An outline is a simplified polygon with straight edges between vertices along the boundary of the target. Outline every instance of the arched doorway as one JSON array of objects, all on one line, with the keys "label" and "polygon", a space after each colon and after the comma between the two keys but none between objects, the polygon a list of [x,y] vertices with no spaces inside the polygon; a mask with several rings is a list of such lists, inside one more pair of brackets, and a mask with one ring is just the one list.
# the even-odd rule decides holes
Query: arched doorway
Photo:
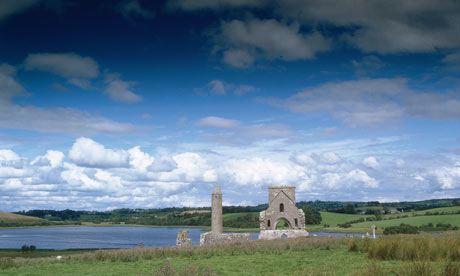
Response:
[{"label": "arched doorway", "polygon": [[291,224],[287,219],[283,218],[279,218],[274,225],[276,230],[290,229],[294,229],[293,228]]}]

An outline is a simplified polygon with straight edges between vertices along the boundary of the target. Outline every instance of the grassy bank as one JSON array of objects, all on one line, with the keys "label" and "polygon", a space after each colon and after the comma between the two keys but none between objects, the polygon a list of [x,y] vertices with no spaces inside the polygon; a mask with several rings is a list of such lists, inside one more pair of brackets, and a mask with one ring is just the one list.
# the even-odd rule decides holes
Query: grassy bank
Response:
[{"label": "grassy bank", "polygon": [[395,275],[413,276],[417,275],[458,276],[460,272],[460,234],[402,236],[384,237],[374,240],[370,239],[314,237],[268,241],[258,241],[221,245],[185,248],[165,247],[138,248],[114,250],[102,250],[66,255],[60,261],[53,257],[25,258],[0,258],[0,275],[181,275],[185,276],[202,275],[348,275],[364,276]]}]

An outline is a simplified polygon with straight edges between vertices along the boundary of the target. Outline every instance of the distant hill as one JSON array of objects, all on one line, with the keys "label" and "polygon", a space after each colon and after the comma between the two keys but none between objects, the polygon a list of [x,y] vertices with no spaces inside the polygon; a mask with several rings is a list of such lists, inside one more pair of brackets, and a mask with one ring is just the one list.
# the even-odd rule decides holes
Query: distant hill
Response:
[{"label": "distant hill", "polygon": [[12,213],[0,212],[0,227],[26,226],[31,226],[50,225],[54,224],[54,223],[45,219],[38,218],[29,216],[14,214]]}]

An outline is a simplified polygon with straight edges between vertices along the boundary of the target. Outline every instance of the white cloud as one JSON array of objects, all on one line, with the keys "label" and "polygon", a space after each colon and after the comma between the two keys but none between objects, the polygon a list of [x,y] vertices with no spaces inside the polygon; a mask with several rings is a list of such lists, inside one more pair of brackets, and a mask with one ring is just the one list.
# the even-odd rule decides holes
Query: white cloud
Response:
[{"label": "white cloud", "polygon": [[333,152],[325,152],[319,155],[319,159],[324,163],[333,165],[341,161],[341,159],[338,155]]},{"label": "white cloud", "polygon": [[155,12],[142,7],[139,1],[137,0],[127,0],[120,3],[117,10],[126,18],[128,19],[132,17],[138,17],[146,19],[151,19],[155,17]]},{"label": "white cloud", "polygon": [[138,83],[130,81],[131,82],[121,80],[119,74],[108,74],[104,80],[107,85],[106,89],[103,91],[113,100],[126,103],[134,103],[142,101],[142,97],[140,95],[136,94],[132,91],[132,87]]},{"label": "white cloud", "polygon": [[158,172],[169,172],[177,168],[177,164],[175,160],[172,157],[168,156],[160,156],[162,157],[155,158],[154,162],[147,168],[149,171]]},{"label": "white cloud", "polygon": [[299,179],[299,173],[302,173],[294,166],[256,157],[249,159],[231,159],[225,162],[219,172],[219,180],[228,183],[232,183],[240,186],[259,187],[269,185],[284,185],[295,184]]},{"label": "white cloud", "polygon": [[291,157],[291,160],[300,165],[308,167],[312,167],[316,165],[316,161],[307,154],[296,154]]},{"label": "white cloud", "polygon": [[99,66],[92,58],[80,56],[74,53],[40,53],[36,54],[29,54],[24,62],[25,70],[38,70],[53,73],[66,78],[96,78],[99,74]]},{"label": "white cloud", "polygon": [[140,146],[136,146],[128,150],[129,158],[129,163],[132,167],[140,170],[145,171],[147,167],[149,167],[155,160],[155,158],[154,158],[148,154],[140,150]]},{"label": "white cloud", "polygon": [[20,158],[16,153],[11,150],[0,150],[0,161],[12,161],[19,160]]},{"label": "white cloud", "polygon": [[460,188],[460,167],[444,167],[436,169],[431,173],[435,178],[435,179],[440,186],[441,189],[451,189]]},{"label": "white cloud", "polygon": [[[227,202],[251,202],[257,204],[266,202],[266,189],[268,185],[295,185],[297,189],[297,200],[319,199],[324,200],[373,200],[379,198],[388,198],[402,200],[425,198],[427,194],[458,196],[460,191],[460,174],[458,160],[430,159],[416,158],[417,162],[402,156],[397,157],[406,164],[402,169],[397,169],[396,159],[392,162],[380,162],[378,167],[368,171],[363,165],[362,152],[355,152],[349,143],[342,143],[340,147],[348,149],[344,151],[318,151],[321,147],[316,144],[309,149],[297,152],[297,148],[307,149],[299,144],[289,147],[285,143],[273,144],[267,142],[242,148],[221,147],[213,148],[218,154],[199,154],[193,151],[166,153],[155,157],[141,150],[140,146],[114,150],[87,138],[78,138],[70,149],[67,163],[62,152],[49,150],[44,155],[29,159],[23,157],[9,149],[0,150],[0,199],[6,208],[12,211],[21,209],[50,208],[65,209],[65,208],[103,210],[107,208],[151,208],[169,206],[209,206],[212,187],[216,182],[220,184]],[[364,155],[380,161],[382,157],[374,143],[371,154]],[[272,152],[273,148],[283,146],[284,151]],[[356,142],[361,147],[368,144]],[[186,150],[194,148],[187,145]]]},{"label": "white cloud", "polygon": [[69,152],[68,157],[76,164],[80,166],[91,167],[97,167],[102,168],[107,167],[125,167],[129,166],[129,155],[126,151],[106,149],[103,145],[96,142],[88,138],[80,137],[75,142]]},{"label": "white cloud", "polygon": [[376,158],[372,156],[368,156],[370,157],[367,157],[362,161],[363,165],[369,168],[377,169],[380,165]]},{"label": "white cloud", "polygon": [[361,170],[357,169],[350,171],[346,176],[346,180],[351,182],[354,183],[363,184],[365,188],[366,187],[372,188],[376,188],[380,185],[379,184],[377,180],[371,177],[365,172]]},{"label": "white cloud", "polygon": [[455,93],[441,93],[416,91],[409,88],[405,79],[362,79],[356,80],[326,83],[320,86],[308,88],[286,99],[267,99],[266,101],[276,106],[285,107],[294,112],[308,113],[321,112],[328,112],[335,118],[342,121],[350,127],[362,126],[373,127],[405,118],[455,119],[460,119],[460,97]]},{"label": "white cloud", "polygon": [[239,121],[213,116],[208,116],[197,121],[197,125],[202,126],[220,128],[232,128],[237,127],[240,123]]},{"label": "white cloud", "polygon": [[48,150],[46,154],[43,156],[38,156],[32,161],[31,165],[46,165],[50,166],[54,168],[61,166],[65,157],[65,155],[61,152],[60,151]]}]

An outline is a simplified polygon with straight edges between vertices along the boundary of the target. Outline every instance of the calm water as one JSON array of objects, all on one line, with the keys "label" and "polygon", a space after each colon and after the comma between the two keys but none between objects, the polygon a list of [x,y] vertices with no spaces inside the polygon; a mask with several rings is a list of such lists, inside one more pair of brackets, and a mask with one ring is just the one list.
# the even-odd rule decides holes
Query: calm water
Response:
[{"label": "calm water", "polygon": [[[146,246],[168,246],[175,245],[178,232],[185,229],[188,230],[193,244],[199,244],[199,235],[204,232],[200,229],[180,228],[135,227],[53,227],[51,228],[36,228],[14,229],[0,229],[0,248],[14,248],[18,249],[23,245],[34,245],[39,249],[65,249],[88,248],[130,248],[142,243]],[[361,234],[328,233],[316,232],[309,235],[328,236],[361,236]],[[258,233],[252,233],[253,240],[258,238]]]}]

